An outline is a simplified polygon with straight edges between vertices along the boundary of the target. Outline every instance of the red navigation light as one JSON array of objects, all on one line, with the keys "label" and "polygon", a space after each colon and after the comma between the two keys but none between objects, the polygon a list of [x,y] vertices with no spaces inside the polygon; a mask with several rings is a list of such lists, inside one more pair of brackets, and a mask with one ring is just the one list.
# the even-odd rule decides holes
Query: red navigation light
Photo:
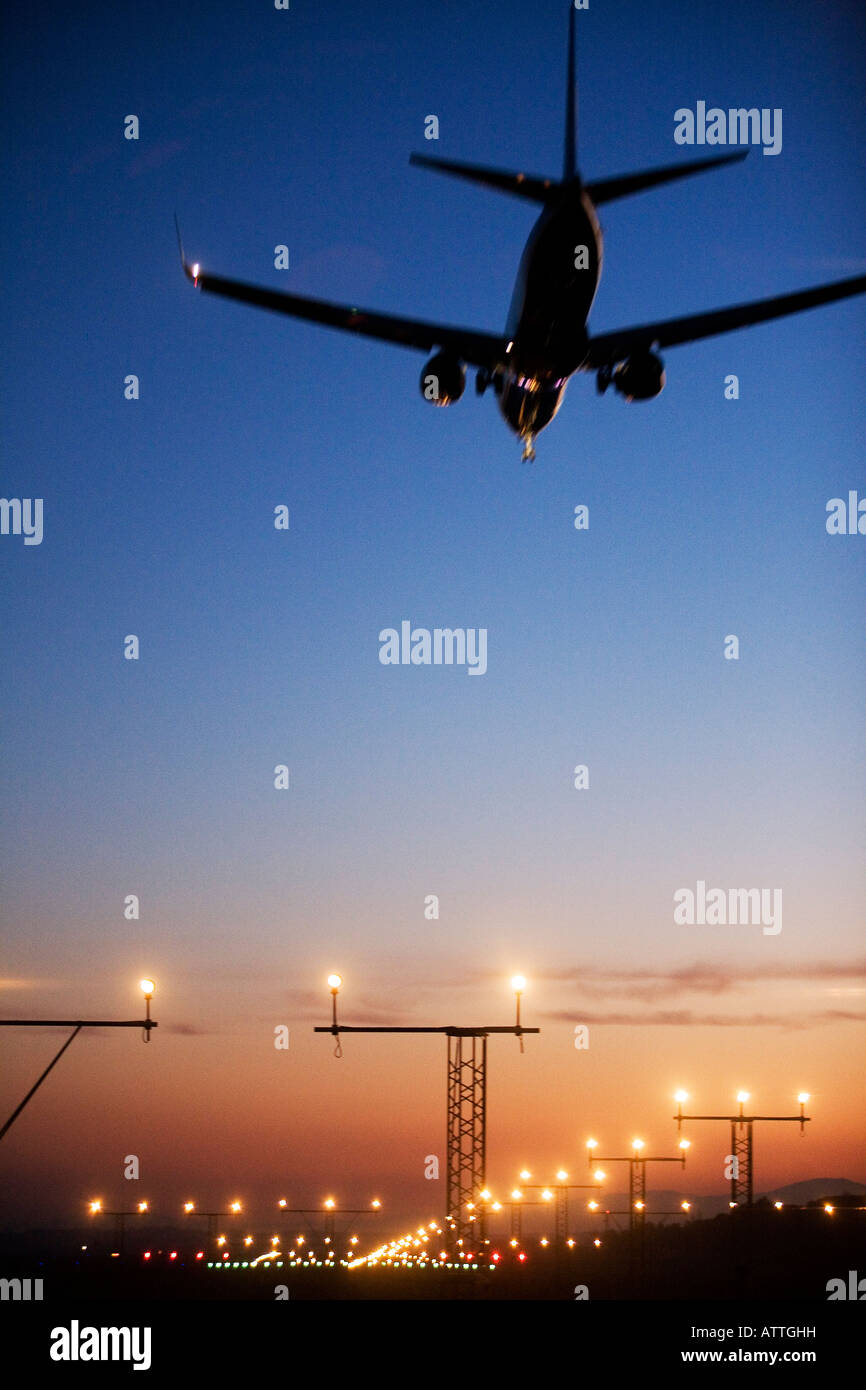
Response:
[{"label": "red navigation light", "polygon": [[175,1251],[171,1251],[169,1255],[169,1259],[174,1261],[177,1257],[177,1252]]},{"label": "red navigation light", "polygon": [[524,1262],[526,1260],[526,1256],[524,1252],[520,1252],[518,1256],[518,1258],[520,1262]]},{"label": "red navigation light", "polygon": [[196,1260],[200,1260],[204,1258],[204,1253],[203,1251],[199,1251],[196,1255]]},{"label": "red navigation light", "polygon": [[144,1252],[143,1257],[144,1260],[150,1260],[152,1252],[148,1250],[148,1251]]},{"label": "red navigation light", "polygon": [[499,1252],[494,1252],[491,1257],[493,1261],[499,1261],[501,1257]]}]

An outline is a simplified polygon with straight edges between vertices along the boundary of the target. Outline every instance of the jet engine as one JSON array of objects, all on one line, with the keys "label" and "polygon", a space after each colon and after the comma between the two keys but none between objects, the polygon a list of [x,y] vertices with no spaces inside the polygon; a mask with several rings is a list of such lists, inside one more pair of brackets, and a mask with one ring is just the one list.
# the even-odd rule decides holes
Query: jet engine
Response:
[{"label": "jet engine", "polygon": [[460,399],[465,389],[466,372],[464,364],[455,357],[445,352],[438,352],[425,365],[420,375],[419,388],[424,399],[437,406],[446,406]]},{"label": "jet engine", "polygon": [[632,356],[618,366],[612,375],[612,383],[617,391],[629,401],[650,399],[660,395],[665,383],[665,373],[663,361],[650,351]]}]

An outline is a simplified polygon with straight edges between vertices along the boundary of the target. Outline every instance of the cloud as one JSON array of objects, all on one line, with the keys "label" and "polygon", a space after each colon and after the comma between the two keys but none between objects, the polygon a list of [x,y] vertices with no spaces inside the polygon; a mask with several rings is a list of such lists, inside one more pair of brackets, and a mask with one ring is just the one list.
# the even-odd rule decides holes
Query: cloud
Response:
[{"label": "cloud", "polygon": [[745,1028],[754,1027],[776,1027],[798,1031],[832,1023],[866,1021],[866,1014],[843,1010],[814,1011],[808,1014],[796,1013],[784,1015],[773,1015],[765,1013],[725,1014],[704,1014],[690,1009],[672,1010],[658,1010],[641,1013],[615,1012],[596,1012],[582,1008],[578,1013],[574,1009],[545,1012],[541,1016],[547,1020],[586,1024],[628,1026],[696,1026]]},{"label": "cloud", "polygon": [[545,981],[580,988],[583,997],[631,999],[649,1003],[683,994],[702,993],[717,996],[742,990],[756,983],[791,981],[817,983],[827,980],[842,980],[866,977],[866,959],[860,958],[846,962],[832,961],[800,962],[791,964],[769,961],[759,963],[728,965],[698,962],[675,968],[654,970],[586,965],[539,972],[534,977],[539,983]]}]

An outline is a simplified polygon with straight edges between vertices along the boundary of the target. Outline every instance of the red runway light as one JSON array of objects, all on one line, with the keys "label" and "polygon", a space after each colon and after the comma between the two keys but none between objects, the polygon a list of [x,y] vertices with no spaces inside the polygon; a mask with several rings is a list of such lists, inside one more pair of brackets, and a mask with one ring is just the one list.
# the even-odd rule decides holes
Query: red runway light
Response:
[{"label": "red runway light", "polygon": [[170,1260],[173,1260],[177,1258],[177,1252],[175,1251],[171,1251],[169,1257]]}]

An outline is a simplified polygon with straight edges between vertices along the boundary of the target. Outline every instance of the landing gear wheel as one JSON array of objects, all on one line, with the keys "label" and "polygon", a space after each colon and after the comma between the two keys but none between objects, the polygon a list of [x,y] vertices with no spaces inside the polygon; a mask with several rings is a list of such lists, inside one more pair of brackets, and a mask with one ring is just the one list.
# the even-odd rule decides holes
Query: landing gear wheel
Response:
[{"label": "landing gear wheel", "polygon": [[533,445],[533,438],[531,434],[525,437],[522,458],[522,462],[531,462],[535,460],[536,454]]}]

